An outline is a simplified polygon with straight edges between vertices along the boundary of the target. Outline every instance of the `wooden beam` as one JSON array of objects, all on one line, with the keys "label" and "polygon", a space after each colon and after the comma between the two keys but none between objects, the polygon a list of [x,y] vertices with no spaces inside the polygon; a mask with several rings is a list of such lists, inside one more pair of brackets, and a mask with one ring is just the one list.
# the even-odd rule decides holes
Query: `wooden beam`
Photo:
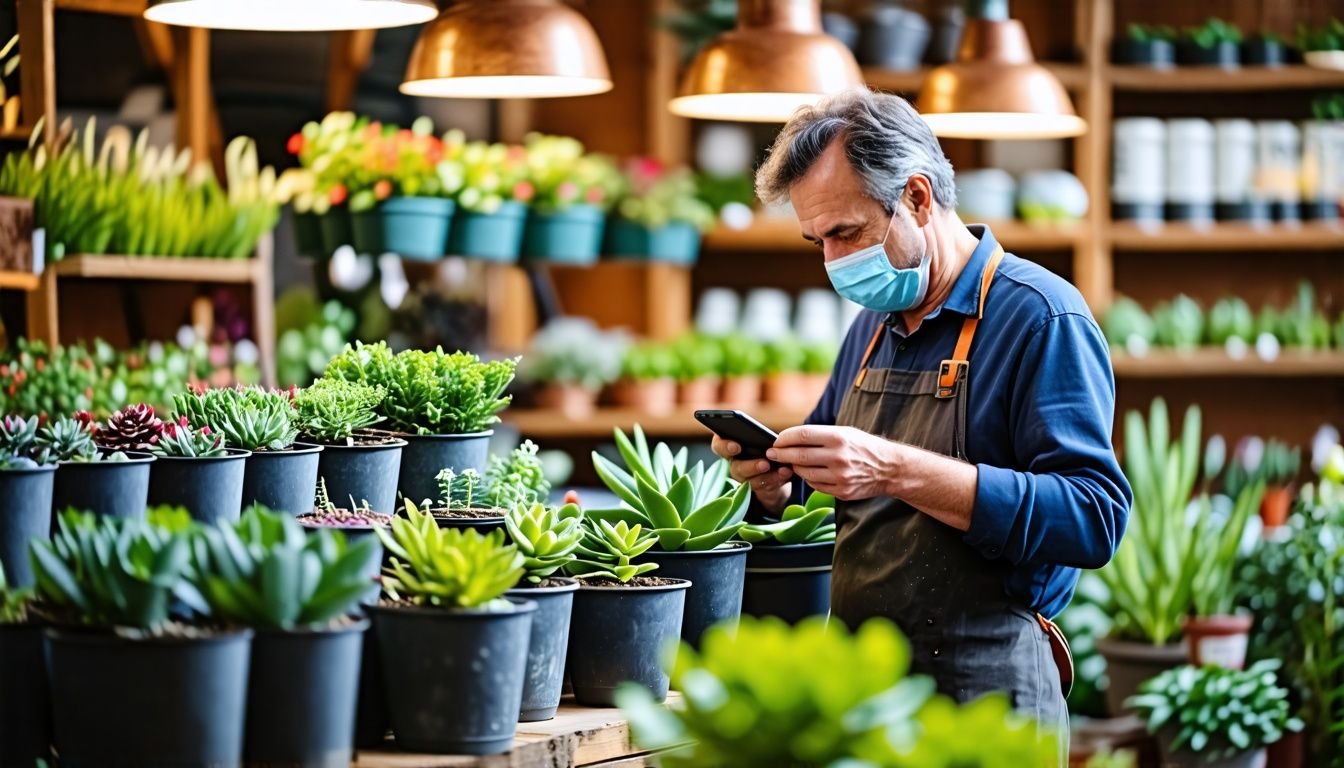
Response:
[{"label": "wooden beam", "polygon": [[205,159],[212,162],[218,175],[222,178],[223,168],[222,150],[223,146],[222,132],[214,106],[209,70],[210,54],[209,29],[173,27],[171,33],[173,48],[173,65],[170,75],[177,120],[176,126],[178,146],[191,149],[193,162]]},{"label": "wooden beam", "polygon": [[[667,105],[676,93],[679,68],[679,45],[676,37],[661,24],[649,23],[648,28],[648,43],[652,58],[648,68],[646,119],[649,131],[647,153],[672,166],[687,164],[690,152],[690,120],[670,113]],[[662,18],[676,10],[676,0],[653,0],[654,18]]]},{"label": "wooden beam", "polygon": [[1114,14],[1112,0],[1076,0],[1078,44],[1084,55],[1087,85],[1079,95],[1079,110],[1087,125],[1088,133],[1074,141],[1075,163],[1078,175],[1089,195],[1090,207],[1086,219],[1088,235],[1074,250],[1073,280],[1094,313],[1101,313],[1111,302],[1114,290],[1114,278],[1111,246],[1105,237],[1110,215],[1110,142],[1112,107],[1112,93],[1105,75]]},{"label": "wooden beam", "polygon": [[151,67],[166,72],[171,72],[174,60],[174,51],[172,31],[168,25],[149,21],[140,16],[131,22],[146,63]]},{"label": "wooden beam", "polygon": [[22,130],[32,131],[40,118],[46,117],[43,140],[50,149],[56,141],[56,95],[54,41],[54,0],[17,0],[17,23],[20,39],[20,53],[23,63],[20,68],[21,86]]},{"label": "wooden beam", "polygon": [[147,0],[56,0],[56,7],[61,10],[69,10],[112,15],[131,16],[139,16],[143,14],[147,4]]},{"label": "wooden beam", "polygon": [[343,111],[351,109],[360,77],[368,65],[376,34],[376,30],[351,30],[331,33],[330,39],[328,73],[326,93],[326,111]]}]

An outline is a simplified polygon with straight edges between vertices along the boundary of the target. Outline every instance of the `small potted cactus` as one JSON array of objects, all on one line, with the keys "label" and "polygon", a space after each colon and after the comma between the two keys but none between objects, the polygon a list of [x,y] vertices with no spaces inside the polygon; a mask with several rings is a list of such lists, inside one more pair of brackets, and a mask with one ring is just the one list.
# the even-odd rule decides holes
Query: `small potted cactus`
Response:
[{"label": "small potted cactus", "polygon": [[525,141],[528,176],[534,190],[523,239],[522,256],[527,261],[583,265],[595,263],[600,253],[607,209],[619,191],[621,177],[613,162],[605,156],[585,153],[582,144],[573,138],[532,134]]},{"label": "small potted cactus", "polygon": [[1211,66],[1226,68],[1237,68],[1240,63],[1240,48],[1243,38],[1242,32],[1234,25],[1219,18],[1209,18],[1201,26],[1185,28],[1177,45],[1178,62],[1184,65]]},{"label": "small potted cactus", "polygon": [[529,203],[535,194],[535,186],[527,179],[526,150],[520,145],[491,144],[486,142],[470,142],[461,151],[463,184],[457,195],[458,210],[448,239],[448,254],[506,263],[516,262],[520,252]]},{"label": "small potted cactus", "polygon": [[53,516],[68,508],[90,511],[96,514],[123,517],[143,517],[146,508],[151,467],[154,457],[149,451],[150,441],[161,423],[150,406],[137,403],[112,414],[105,426],[95,423],[88,412],[80,412],[75,418],[57,420],[45,429],[51,437],[54,455],[59,461],[53,496]]},{"label": "small potted cactus", "polygon": [[1113,59],[1117,64],[1143,66],[1158,69],[1168,69],[1174,66],[1176,53],[1175,48],[1176,31],[1170,27],[1159,25],[1130,24],[1127,28],[1125,36],[1117,38],[1113,45]]},{"label": "small potted cactus", "polygon": [[260,504],[271,510],[294,515],[311,511],[315,494],[321,446],[296,442],[298,434],[298,413],[289,392],[273,391],[255,387],[200,389],[174,396],[175,414],[187,418],[189,425],[197,429],[208,427],[222,434],[225,447],[249,451],[244,475],[242,505]]},{"label": "small potted cactus", "polygon": [[666,344],[657,342],[645,342],[627,347],[622,360],[620,378],[609,387],[611,398],[615,405],[651,415],[664,415],[672,413],[676,406],[677,394],[676,376],[679,366],[679,360],[674,350]]},{"label": "small potted cactus", "polygon": [[482,476],[470,469],[458,473],[450,468],[443,469],[436,478],[439,484],[438,506],[431,507],[428,499],[423,504],[442,527],[475,528],[484,532],[504,527],[506,512],[519,506],[526,506],[546,501],[551,486],[544,475],[542,464],[537,455],[539,446],[526,440],[506,457],[491,456],[486,473]]},{"label": "small potted cactus", "polygon": [[377,412],[387,395],[383,387],[322,377],[310,387],[299,390],[294,397],[300,433],[305,441],[323,446],[318,465],[319,484],[324,484],[327,494],[343,503],[348,499],[368,502],[375,512],[392,515],[396,508],[397,480],[405,441],[388,432],[375,430],[374,426],[386,419]]},{"label": "small potted cactus", "polygon": [[149,503],[155,506],[163,505],[185,507],[194,519],[207,523],[236,521],[241,513],[245,462],[250,452],[242,449],[226,448],[222,435],[208,426],[193,428],[185,415],[174,420],[164,422],[151,443],[151,452],[156,458],[150,472]]},{"label": "small potted cactus", "polygon": [[0,425],[0,498],[4,498],[5,510],[0,516],[0,560],[5,564],[7,583],[17,588],[33,586],[33,574],[27,553],[30,540],[47,538],[51,529],[54,476],[57,466],[39,433],[37,417],[5,416]]},{"label": "small potted cactus", "polygon": [[0,562],[0,690],[5,693],[0,705],[0,712],[4,725],[0,730],[0,765],[27,766],[52,762],[51,747],[50,707],[43,644],[43,627],[29,609],[34,597],[32,588],[17,588],[6,582],[4,562]]}]

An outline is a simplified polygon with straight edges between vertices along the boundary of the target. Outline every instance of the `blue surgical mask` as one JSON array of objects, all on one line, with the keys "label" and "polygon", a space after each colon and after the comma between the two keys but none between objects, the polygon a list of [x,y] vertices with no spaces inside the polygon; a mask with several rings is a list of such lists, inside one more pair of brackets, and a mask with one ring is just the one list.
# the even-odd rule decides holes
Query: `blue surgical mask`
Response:
[{"label": "blue surgical mask", "polygon": [[[929,279],[929,257],[927,249],[918,266],[900,269],[893,266],[885,250],[886,234],[883,241],[826,264],[829,279],[839,295],[873,311],[888,313],[908,310],[920,304],[926,296]],[[885,231],[890,232],[890,224]]]}]

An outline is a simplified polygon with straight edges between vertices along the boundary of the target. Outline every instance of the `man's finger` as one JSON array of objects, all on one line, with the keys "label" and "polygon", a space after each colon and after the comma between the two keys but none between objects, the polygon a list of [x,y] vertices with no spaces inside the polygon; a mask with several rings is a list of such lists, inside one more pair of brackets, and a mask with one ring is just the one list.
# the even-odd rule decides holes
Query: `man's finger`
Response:
[{"label": "man's finger", "polygon": [[804,479],[807,483],[815,488],[822,486],[832,486],[836,484],[839,479],[835,472],[829,468],[825,467],[817,467],[797,466],[796,471],[799,476]]},{"label": "man's finger", "polygon": [[767,457],[772,461],[793,466],[824,466],[828,464],[827,452],[820,450],[815,446],[784,448],[775,447],[767,450]]},{"label": "man's finger", "polygon": [[779,435],[774,445],[778,448],[805,446],[826,446],[835,444],[838,440],[836,428],[814,425],[809,425],[784,429]]}]

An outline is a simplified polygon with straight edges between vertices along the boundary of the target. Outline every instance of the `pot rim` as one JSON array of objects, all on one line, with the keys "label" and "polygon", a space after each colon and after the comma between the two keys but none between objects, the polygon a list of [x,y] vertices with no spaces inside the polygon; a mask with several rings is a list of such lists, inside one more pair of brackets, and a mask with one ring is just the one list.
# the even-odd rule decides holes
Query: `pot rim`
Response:
[{"label": "pot rim", "polygon": [[1211,635],[1240,634],[1248,633],[1254,625],[1254,616],[1248,612],[1243,611],[1231,614],[1218,614],[1207,616],[1187,616],[1182,623],[1183,629],[1192,630],[1199,634]]},{"label": "pot rim", "polygon": [[593,591],[612,594],[619,594],[625,592],[666,592],[689,589],[692,585],[691,581],[684,579],[674,579],[666,577],[651,577],[655,578],[662,578],[673,583],[669,584],[625,586],[615,587],[609,586],[605,587],[588,584],[584,578],[575,579],[579,582],[579,591]]},{"label": "pot rim", "polygon": [[484,431],[469,433],[424,434],[396,433],[398,437],[408,443],[413,440],[436,441],[464,441],[472,439],[487,438],[493,436],[495,430],[489,429]]},{"label": "pot rim", "polygon": [[550,595],[568,593],[577,591],[581,586],[579,580],[573,577],[547,577],[564,583],[545,587],[535,586],[516,586],[506,591],[506,596],[513,596],[525,598],[529,595]]},{"label": "pot rim", "polygon": [[499,610],[491,611],[474,608],[470,609],[449,609],[433,607],[372,604],[362,607],[375,614],[382,613],[412,617],[427,620],[436,620],[445,618],[455,620],[487,620],[493,618],[507,618],[532,613],[537,609],[537,602],[506,595],[502,597],[509,602],[511,607],[508,611]]},{"label": "pot rim", "polygon": [[252,451],[252,456],[271,457],[303,455],[308,455],[323,452],[324,446],[320,444],[295,441],[289,448],[274,450],[260,450]]},{"label": "pot rim", "polygon": [[83,626],[79,627],[64,625],[48,625],[43,628],[45,638],[49,641],[57,641],[83,645],[134,644],[174,645],[222,643],[238,639],[249,640],[256,634],[252,628],[242,627],[230,627],[225,629],[192,627],[208,634],[194,637],[167,635],[133,638],[116,634],[112,628]]},{"label": "pot rim", "polygon": [[1164,645],[1154,645],[1147,642],[1119,639],[1107,635],[1096,639],[1096,644],[1099,651],[1105,654],[1104,648],[1109,648],[1117,656],[1149,658],[1155,657],[1164,658],[1168,656],[1185,658],[1186,653],[1184,639],[1178,639]]},{"label": "pot rim", "polygon": [[187,457],[181,456],[163,456],[155,455],[156,460],[170,462],[217,462],[246,459],[252,455],[252,452],[244,449],[236,448],[225,448],[225,455],[204,457],[198,456]]},{"label": "pot rim", "polygon": [[364,450],[368,451],[387,450],[404,448],[407,444],[407,441],[401,437],[394,437],[389,442],[370,444],[345,445],[322,443],[311,443],[321,446],[324,451],[353,451]]},{"label": "pot rim", "polygon": [[7,473],[16,475],[31,474],[38,474],[46,472],[54,472],[60,465],[56,463],[50,464],[40,464],[34,467],[10,468],[0,468],[0,473]]},{"label": "pot rim", "polygon": [[733,539],[720,546],[710,550],[664,550],[654,547],[642,555],[637,560],[651,554],[666,556],[691,558],[704,557],[730,557],[738,555],[745,555],[753,549],[753,545],[745,541]]},{"label": "pot rim", "polygon": [[[128,458],[124,461],[103,461],[91,462],[85,461],[63,460],[58,463],[58,467],[75,466],[85,466],[108,467],[120,465],[140,465],[153,463],[158,457],[148,451],[130,450],[122,450],[121,452]],[[107,449],[99,447],[99,452],[104,454],[116,452],[118,449]]]},{"label": "pot rim", "polygon": [[363,632],[369,628],[371,622],[368,618],[351,615],[347,615],[342,618],[349,620],[337,626],[330,625],[317,627],[307,626],[287,630],[274,628],[253,628],[254,638],[282,636],[319,636],[336,635]]}]

